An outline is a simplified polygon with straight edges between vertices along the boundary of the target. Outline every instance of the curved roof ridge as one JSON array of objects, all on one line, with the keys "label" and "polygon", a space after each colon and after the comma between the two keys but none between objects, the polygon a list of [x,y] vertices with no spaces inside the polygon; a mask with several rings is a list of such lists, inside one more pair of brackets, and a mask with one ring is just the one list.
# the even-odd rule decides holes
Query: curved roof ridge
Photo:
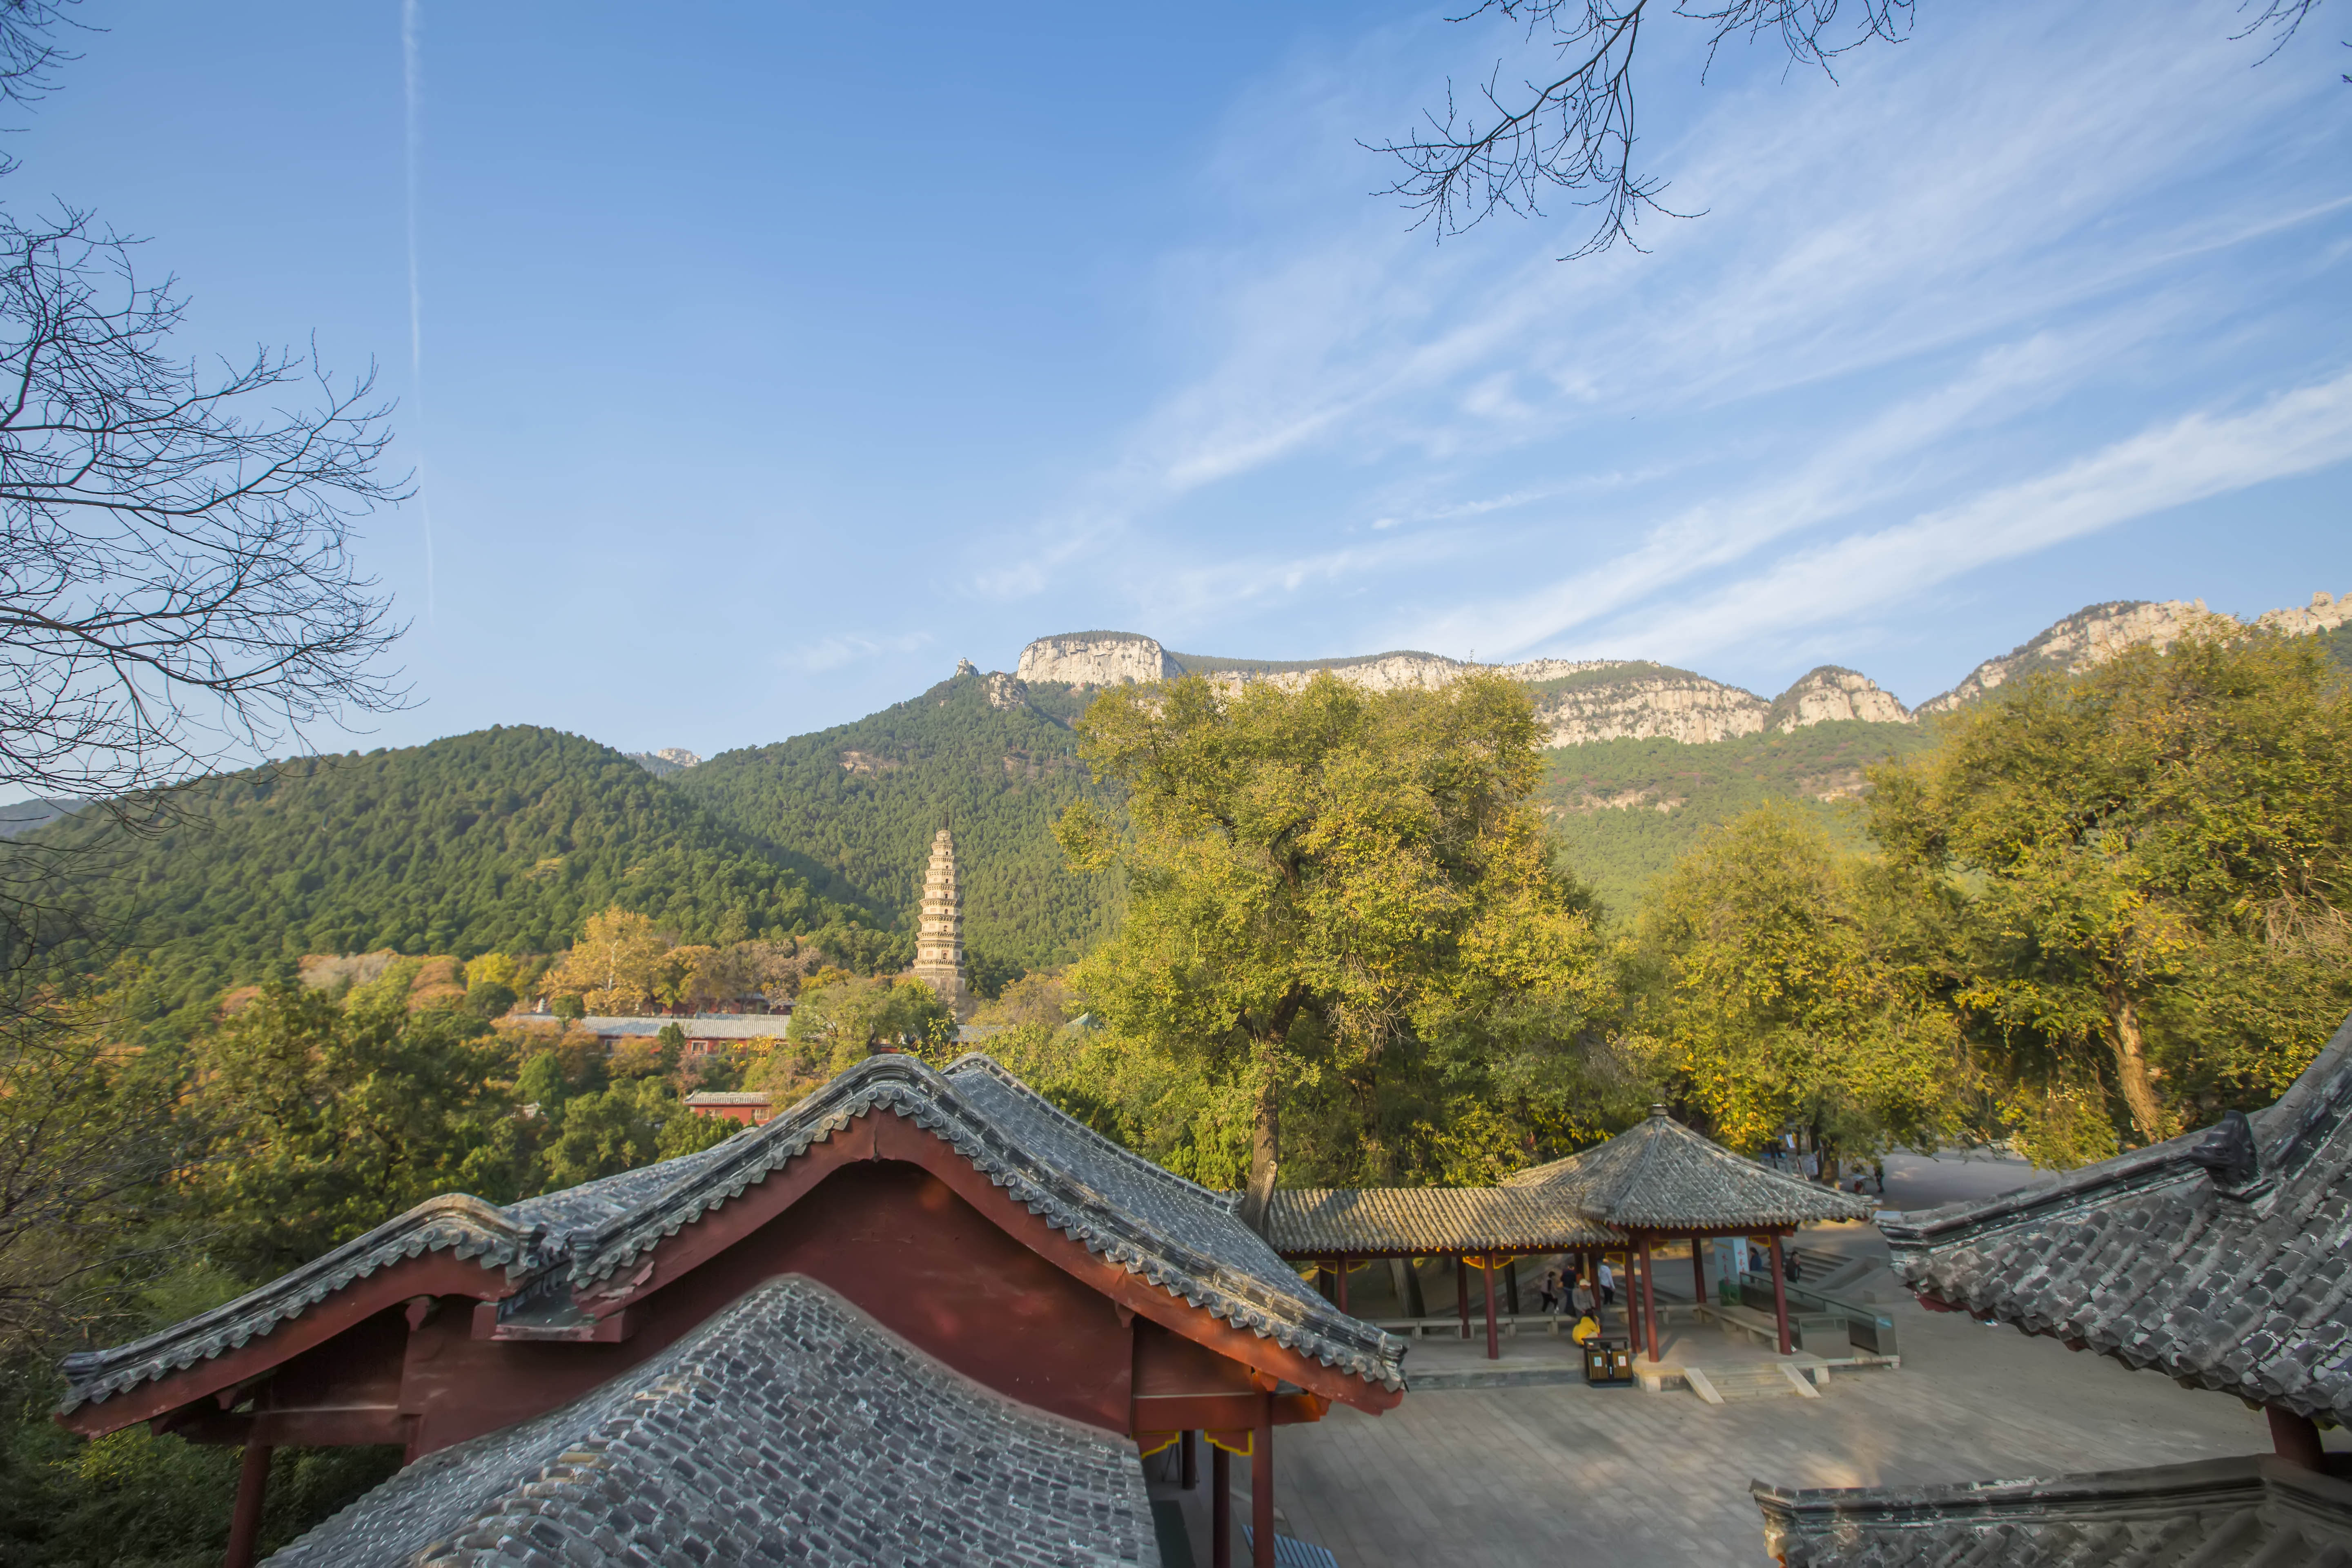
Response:
[{"label": "curved roof ridge", "polygon": [[[940,1071],[950,1079],[965,1071],[983,1073],[1011,1090],[1031,1100],[1038,1110],[1066,1124],[1068,1129],[1096,1137],[1101,1136],[1035,1090],[985,1051],[970,1051]],[[1106,1139],[1107,1150],[1141,1175],[1231,1210],[1237,1206],[1238,1195],[1209,1188]]]},{"label": "curved roof ridge", "polygon": [[[1126,1152],[1024,1089],[1015,1103],[1040,1124],[1018,1130],[1047,1147],[1033,1150],[956,1082],[912,1056],[869,1058],[749,1136],[737,1135],[709,1152],[724,1156],[669,1184],[635,1209],[570,1237],[570,1280],[576,1290],[610,1276],[682,1228],[736,1198],[819,1142],[878,1109],[899,1115],[942,1138],[980,1172],[1059,1231],[1186,1302],[1286,1349],[1391,1389],[1402,1387],[1402,1342],[1335,1309],[1305,1287],[1258,1235],[1243,1226],[1227,1205],[1189,1183],[1153,1183],[1151,1193],[1110,1193],[1081,1167],[1091,1162],[1109,1167],[1095,1175],[1133,1175],[1136,1168]],[[993,1062],[977,1081],[1002,1089],[1006,1074]]]},{"label": "curved roof ridge", "polygon": [[362,1236],[224,1304],[126,1344],[67,1355],[60,1365],[69,1387],[59,1411],[67,1412],[194,1365],[272,1332],[334,1293],[400,1260],[444,1249],[515,1279],[541,1262],[539,1227],[519,1224],[505,1211],[468,1194],[449,1194],[429,1198]]},{"label": "curved roof ridge", "polygon": [[2071,1172],[2052,1184],[1972,1203],[1888,1217],[1882,1223],[1901,1279],[1920,1296],[2169,1375],[2187,1386],[2210,1388],[2306,1415],[2352,1423],[2352,1300],[2341,1262],[2352,1247],[2352,1026],[2350,1019],[2273,1106]]}]

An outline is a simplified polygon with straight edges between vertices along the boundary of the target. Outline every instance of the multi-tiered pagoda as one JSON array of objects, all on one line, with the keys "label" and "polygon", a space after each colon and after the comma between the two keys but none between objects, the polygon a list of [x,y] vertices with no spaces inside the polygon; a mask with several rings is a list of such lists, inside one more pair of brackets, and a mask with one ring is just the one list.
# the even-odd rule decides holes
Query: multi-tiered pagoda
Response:
[{"label": "multi-tiered pagoda", "polygon": [[964,974],[960,890],[952,838],[950,830],[941,827],[935,836],[922,897],[920,931],[914,975],[930,985],[960,1020],[970,1016],[977,1005]]}]

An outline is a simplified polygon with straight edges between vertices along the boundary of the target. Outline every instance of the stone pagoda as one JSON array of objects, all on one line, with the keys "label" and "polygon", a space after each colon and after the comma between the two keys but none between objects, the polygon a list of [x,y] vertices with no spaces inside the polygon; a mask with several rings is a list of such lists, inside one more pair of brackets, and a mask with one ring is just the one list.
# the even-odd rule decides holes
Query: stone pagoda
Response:
[{"label": "stone pagoda", "polygon": [[960,890],[951,833],[943,827],[935,836],[922,896],[920,931],[913,974],[931,986],[960,1020],[970,1017],[977,1004],[964,975]]}]

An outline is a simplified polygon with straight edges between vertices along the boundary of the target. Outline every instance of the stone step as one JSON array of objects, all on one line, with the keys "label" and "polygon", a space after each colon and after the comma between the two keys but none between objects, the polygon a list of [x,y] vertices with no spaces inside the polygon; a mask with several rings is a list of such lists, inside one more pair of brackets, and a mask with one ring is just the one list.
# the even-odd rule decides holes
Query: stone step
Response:
[{"label": "stone step", "polygon": [[1695,1379],[1686,1369],[1685,1380],[1701,1397],[1710,1403],[1727,1403],[1760,1399],[1792,1397],[1819,1397],[1817,1391],[1792,1369],[1774,1363],[1750,1366],[1718,1366],[1702,1371]]}]

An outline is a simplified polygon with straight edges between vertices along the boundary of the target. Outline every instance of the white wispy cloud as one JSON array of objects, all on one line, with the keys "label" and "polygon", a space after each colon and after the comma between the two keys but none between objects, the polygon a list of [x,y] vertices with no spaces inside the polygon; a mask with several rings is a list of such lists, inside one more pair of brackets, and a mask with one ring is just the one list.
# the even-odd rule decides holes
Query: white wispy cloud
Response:
[{"label": "white wispy cloud", "polygon": [[[1853,56],[1840,87],[1761,70],[1751,82],[1664,96],[1683,133],[1654,150],[1678,202],[1708,216],[1649,226],[1654,250],[1559,265],[1570,224],[1499,222],[1433,248],[1321,153],[1287,170],[1262,155],[1266,146],[1326,148],[1397,120],[1443,70],[1423,34],[1385,34],[1298,68],[1240,109],[1219,172],[1254,223],[1247,241],[1171,259],[1164,287],[1171,336],[1197,344],[1192,374],[1167,391],[990,592],[1085,596],[1155,628],[1247,626],[1272,605],[1314,606],[1350,644],[1530,652],[1603,637],[1698,653],[1699,605],[1723,609],[1706,648],[1792,635],[1823,615],[1738,610],[1859,563],[1912,588],[2064,539],[2096,497],[2041,500],[2042,531],[1982,531],[1979,556],[1945,543],[1967,497],[2026,496],[2070,473],[2115,489],[2117,521],[2178,503],[2129,499],[2257,482],[2297,447],[2279,423],[2264,446],[2241,409],[2327,368],[2324,349],[2266,315],[2261,279],[2231,258],[2307,232],[2315,267],[2338,266],[2347,182],[2309,110],[2334,79],[2252,65],[2225,0],[2162,5],[1985,6],[1900,49]],[[2271,458],[2132,469],[2132,420],[2218,455],[2233,430]],[[1344,534],[1427,535],[1421,551],[1382,551]],[[1443,40],[1475,75],[1486,41]]]},{"label": "white wispy cloud", "polygon": [[1668,611],[1645,616],[1638,631],[1670,658],[1699,658],[1750,638],[1791,632],[1892,602],[1987,564],[2036,552],[2158,511],[2352,459],[2352,373],[2273,397],[2260,407],[2234,415],[2200,413],[2142,431],[2045,475],[1990,490],[1896,526],[1844,538],[1776,563],[1769,571]]},{"label": "white wispy cloud", "polygon": [[929,633],[912,633],[895,636],[837,634],[782,652],[778,661],[786,668],[812,673],[836,669],[868,658],[915,652],[935,641]]}]

